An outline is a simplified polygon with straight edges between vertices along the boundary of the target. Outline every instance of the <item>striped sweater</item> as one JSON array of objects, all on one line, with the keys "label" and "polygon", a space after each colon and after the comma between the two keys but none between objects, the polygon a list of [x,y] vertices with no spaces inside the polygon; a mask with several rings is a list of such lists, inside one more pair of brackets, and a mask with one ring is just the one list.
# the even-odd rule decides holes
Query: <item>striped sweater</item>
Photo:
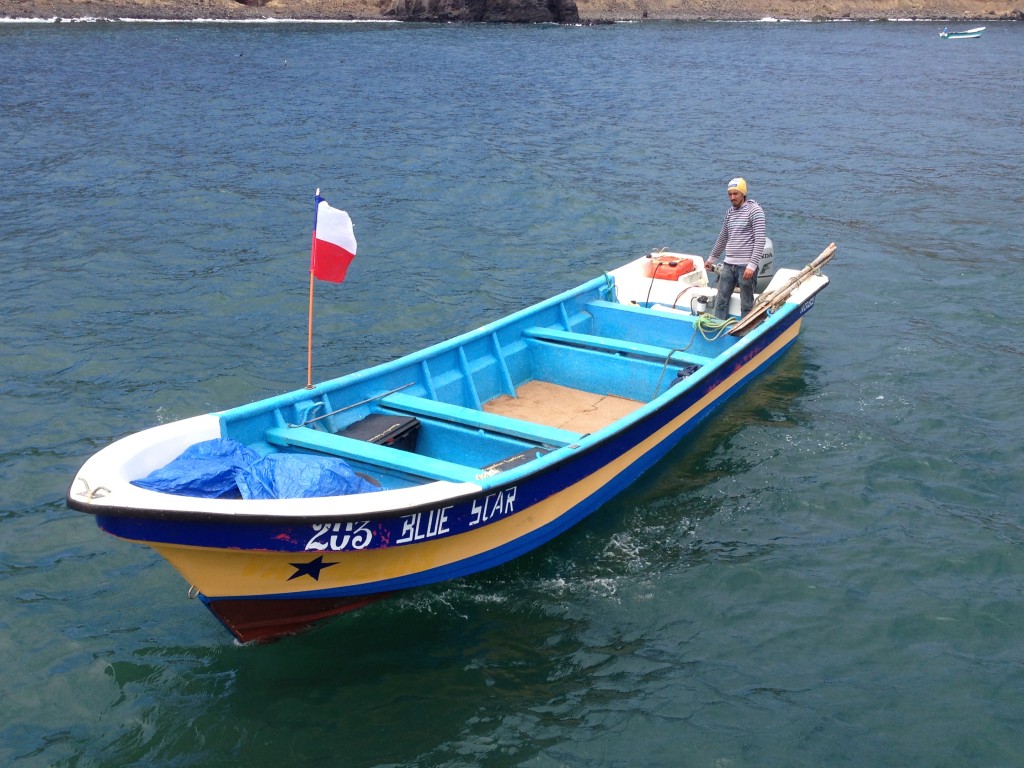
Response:
[{"label": "striped sweater", "polygon": [[710,255],[711,262],[725,252],[725,263],[748,266],[756,272],[763,255],[765,240],[765,216],[763,210],[756,201],[747,199],[739,208],[731,207],[726,214],[723,226]]}]

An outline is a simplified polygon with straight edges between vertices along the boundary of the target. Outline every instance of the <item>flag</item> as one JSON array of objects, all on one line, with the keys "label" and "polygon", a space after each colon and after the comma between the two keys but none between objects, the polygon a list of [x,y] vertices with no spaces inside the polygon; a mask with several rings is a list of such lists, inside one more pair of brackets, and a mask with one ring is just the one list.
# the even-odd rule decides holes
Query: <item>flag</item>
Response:
[{"label": "flag", "polygon": [[315,199],[315,216],[310,268],[311,273],[320,280],[339,283],[344,281],[347,269],[356,254],[357,247],[352,223],[348,214],[344,211],[333,208],[318,194]]}]

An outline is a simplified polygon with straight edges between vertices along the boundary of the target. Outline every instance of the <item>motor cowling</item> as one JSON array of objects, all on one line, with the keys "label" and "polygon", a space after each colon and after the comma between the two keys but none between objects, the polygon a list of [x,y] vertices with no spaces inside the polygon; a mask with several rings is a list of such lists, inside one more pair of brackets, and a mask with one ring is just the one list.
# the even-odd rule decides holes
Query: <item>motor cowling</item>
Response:
[{"label": "motor cowling", "polygon": [[755,292],[759,293],[763,292],[771,281],[775,273],[773,246],[771,239],[766,237],[763,255],[759,265],[758,271],[755,284]]}]

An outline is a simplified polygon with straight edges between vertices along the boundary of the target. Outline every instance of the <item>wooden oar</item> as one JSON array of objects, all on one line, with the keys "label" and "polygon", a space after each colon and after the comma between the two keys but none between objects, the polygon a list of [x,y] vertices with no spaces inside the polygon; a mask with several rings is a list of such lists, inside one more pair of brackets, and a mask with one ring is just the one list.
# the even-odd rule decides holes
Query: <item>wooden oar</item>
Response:
[{"label": "wooden oar", "polygon": [[729,335],[742,336],[761,323],[770,313],[778,309],[793,292],[805,281],[819,272],[822,266],[832,259],[837,248],[834,241],[816,258],[799,272],[776,289],[762,293],[748,314],[738,323],[729,330]]}]

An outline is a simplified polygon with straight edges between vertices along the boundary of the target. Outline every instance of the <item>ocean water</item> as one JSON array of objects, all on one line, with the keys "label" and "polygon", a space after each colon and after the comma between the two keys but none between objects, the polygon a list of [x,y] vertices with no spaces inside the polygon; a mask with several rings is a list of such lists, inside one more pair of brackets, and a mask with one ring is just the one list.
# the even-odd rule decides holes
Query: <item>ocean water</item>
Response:
[{"label": "ocean water", "polygon": [[[1022,256],[1020,144],[1024,110],[1015,82],[1024,65],[1024,26],[993,22],[980,40],[940,41],[941,22],[793,24],[639,24],[590,27],[355,24],[0,24],[0,262],[4,277],[0,355],[0,659],[0,764],[16,766],[360,766],[530,768],[818,766],[1013,766],[1024,752],[1024,486],[1021,468]],[[90,517],[66,509],[63,496],[78,466],[103,444],[144,427],[304,386],[308,250],[314,189],[353,216],[360,250],[345,284],[317,286],[314,377],[336,376],[467,330],[659,247],[707,254],[726,210],[725,181],[738,174],[766,210],[779,266],[802,267],[834,240],[839,252],[799,342],[778,364],[623,495],[546,548],[473,578],[408,592],[294,638],[263,647],[239,647],[154,552],[101,534]]]}]

